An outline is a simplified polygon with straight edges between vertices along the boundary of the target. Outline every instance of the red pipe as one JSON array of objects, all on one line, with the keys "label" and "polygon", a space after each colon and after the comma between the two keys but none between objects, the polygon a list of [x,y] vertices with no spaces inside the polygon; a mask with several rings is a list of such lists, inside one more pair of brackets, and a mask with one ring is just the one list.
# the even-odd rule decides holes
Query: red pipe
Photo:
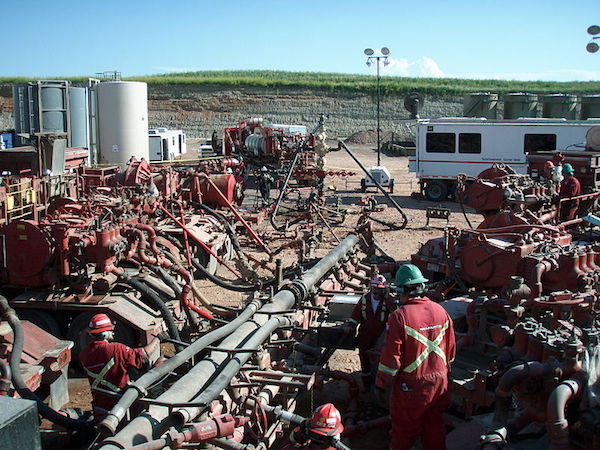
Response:
[{"label": "red pipe", "polygon": [[213,256],[231,272],[239,278],[242,278],[241,274],[236,271],[227,265],[225,261],[220,257],[206,244],[191,230],[187,228],[185,224],[180,221],[174,216],[165,208],[163,206],[159,206],[161,210],[190,237],[191,237],[193,241],[200,245],[206,252]]},{"label": "red pipe", "polygon": [[583,387],[582,381],[578,379],[569,379],[564,381],[555,388],[548,399],[546,417],[546,428],[551,441],[550,450],[556,450],[568,448],[569,444],[569,424],[565,416],[566,408],[569,402],[580,395]]},{"label": "red pipe", "polygon": [[251,227],[239,213],[235,207],[230,203],[220,190],[210,178],[207,174],[203,173],[198,173],[194,175],[197,177],[205,178],[210,185],[215,189],[216,193],[232,212],[238,221],[240,221],[244,227],[255,241],[260,245],[267,254],[272,253],[269,249]]},{"label": "red pipe", "polygon": [[[144,233],[139,229],[131,229],[130,231],[138,236],[139,241],[137,258],[144,264],[157,265],[165,268],[175,270],[180,276],[186,280],[186,284],[182,288],[180,299],[180,303],[183,308],[191,309],[203,317],[209,319],[209,320],[214,318],[214,316],[208,312],[198,307],[190,300],[189,295],[191,291],[193,280],[191,273],[181,266],[175,264],[161,255],[161,253],[156,254],[156,256],[152,258],[145,254],[145,250],[147,246]],[[155,247],[158,253],[160,251]]]}]

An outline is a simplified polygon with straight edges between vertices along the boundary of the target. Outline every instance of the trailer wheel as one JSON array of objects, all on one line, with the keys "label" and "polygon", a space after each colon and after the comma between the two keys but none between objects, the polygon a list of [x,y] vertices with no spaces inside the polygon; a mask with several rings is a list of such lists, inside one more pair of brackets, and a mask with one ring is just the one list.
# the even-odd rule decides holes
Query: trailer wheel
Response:
[{"label": "trailer wheel", "polygon": [[436,202],[444,201],[448,195],[448,188],[445,182],[439,181],[428,181],[425,188],[425,195],[428,200]]},{"label": "trailer wheel", "polygon": [[[87,330],[91,319],[97,312],[83,312],[73,318],[67,331],[67,339],[73,341],[72,355],[77,359],[79,354],[88,344],[91,340]],[[108,315],[115,324],[114,337],[115,342],[119,342],[131,347],[135,347],[137,342],[134,332],[128,327],[111,316],[109,311]]]},{"label": "trailer wheel", "polygon": [[364,193],[365,193],[367,189],[366,185],[366,181],[363,177],[363,179],[361,179],[361,192]]}]

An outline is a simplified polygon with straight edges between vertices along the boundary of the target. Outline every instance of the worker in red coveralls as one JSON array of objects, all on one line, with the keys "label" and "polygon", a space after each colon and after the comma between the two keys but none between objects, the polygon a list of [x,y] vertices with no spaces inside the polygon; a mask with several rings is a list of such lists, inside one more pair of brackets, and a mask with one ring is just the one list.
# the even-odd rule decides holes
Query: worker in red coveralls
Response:
[{"label": "worker in red coveralls", "polygon": [[114,325],[106,314],[101,313],[93,316],[89,324],[88,332],[92,338],[92,342],[80,353],[79,358],[82,366],[86,372],[92,388],[92,403],[95,418],[105,415],[115,404],[115,398],[99,392],[95,392],[93,388],[99,388],[117,393],[126,386],[129,381],[129,369],[139,369],[151,360],[160,342],[158,338],[154,338],[151,342],[144,347],[138,348],[131,348],[121,343],[111,342],[114,338]]},{"label": "worker in red coveralls", "polygon": [[391,448],[395,450],[407,450],[411,449],[417,437],[421,437],[424,450],[445,450],[445,428],[442,415],[449,402],[448,380],[449,366],[455,355],[455,339],[452,322],[444,308],[423,295],[426,280],[417,267],[411,264],[400,266],[396,274],[395,283],[400,305],[398,309],[392,313],[388,322],[387,333],[382,351],[375,384],[380,388],[392,387],[389,407],[392,424],[391,437]]},{"label": "worker in red coveralls", "polygon": [[370,292],[362,296],[354,308],[351,317],[347,323],[349,331],[354,333],[358,325],[357,343],[362,370],[361,377],[365,391],[370,390],[374,376],[372,372],[372,366],[370,358],[370,350],[375,348],[380,337],[384,331],[387,323],[392,306],[388,293],[388,288],[385,277],[379,274],[375,274],[370,281]]},{"label": "worker in red coveralls", "polygon": [[[564,178],[562,182],[560,183],[559,198],[568,198],[580,195],[581,193],[581,186],[579,180],[574,175],[574,170],[571,164],[567,163],[563,165],[562,171]],[[561,203],[560,216],[561,221],[571,220],[575,218],[579,205],[579,200],[572,200]]]},{"label": "worker in red coveralls", "polygon": [[291,432],[288,444],[283,447],[283,450],[303,449],[306,450],[325,450],[334,449],[340,447],[340,436],[344,429],[339,411],[333,404],[327,403],[317,408],[310,419],[307,419],[303,422]]}]

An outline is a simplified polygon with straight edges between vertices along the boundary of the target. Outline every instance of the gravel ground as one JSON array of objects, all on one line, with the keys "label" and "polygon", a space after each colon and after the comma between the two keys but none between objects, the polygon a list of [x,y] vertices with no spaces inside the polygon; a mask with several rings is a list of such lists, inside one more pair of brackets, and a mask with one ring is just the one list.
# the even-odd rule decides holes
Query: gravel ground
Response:
[{"label": "gravel ground", "polygon": [[[382,154],[381,162],[388,168],[395,179],[395,190],[393,197],[408,216],[408,226],[402,230],[390,230],[378,224],[374,224],[375,236],[386,252],[398,261],[408,261],[423,243],[432,238],[442,235],[445,222],[432,222],[432,227],[426,228],[425,209],[433,204],[414,194],[418,187],[417,181],[412,174],[408,174],[408,159],[404,157],[395,157]],[[327,186],[335,187],[334,196],[339,196],[342,203],[352,209],[359,210],[358,203],[363,194],[359,192],[362,175],[359,169],[345,151],[331,152],[327,157],[326,167],[333,170],[350,170],[358,173],[345,179],[335,177],[327,178]],[[333,381],[325,384],[323,390],[312,397],[307,396],[299,403],[299,411],[304,414],[313,406],[331,401],[343,410],[347,405],[346,385],[342,382]],[[365,449],[376,450],[389,448],[386,429],[374,430],[352,439],[350,446],[356,450]],[[236,305],[244,300],[244,295],[219,288],[206,281],[195,281],[208,299],[217,303]],[[338,350],[329,361],[330,369],[348,371],[358,378],[360,367],[357,351]],[[83,381],[75,379],[71,383],[71,402],[68,406],[89,409],[90,405],[89,389]],[[355,145],[350,148],[365,166],[369,167],[376,164],[376,152],[369,145]],[[450,226],[466,228],[467,224],[457,204],[445,201],[442,206],[451,209]],[[389,222],[400,222],[399,213],[392,207],[388,206],[384,211],[376,213],[376,217]],[[343,226],[334,231],[341,237],[354,228],[358,215],[349,214]],[[326,241],[317,251],[317,256],[323,256],[337,244],[328,232]],[[368,407],[370,398],[361,393],[361,400],[365,406],[360,413],[365,420],[373,416],[372,408]],[[256,228],[267,240],[270,232],[270,225],[266,221]],[[296,257],[293,251],[282,252],[284,265],[292,263]],[[189,153],[184,157],[195,156],[196,140],[188,140]],[[253,190],[248,190],[245,204],[253,204],[257,193]],[[387,200],[373,189],[377,203],[385,204]],[[272,248],[282,245],[271,239],[268,244]],[[477,220],[477,215],[469,213],[469,217],[472,222]],[[218,274],[226,277],[224,269],[220,267]],[[261,258],[260,252],[255,252],[256,256]],[[272,192],[272,197],[276,197],[276,192]]]}]

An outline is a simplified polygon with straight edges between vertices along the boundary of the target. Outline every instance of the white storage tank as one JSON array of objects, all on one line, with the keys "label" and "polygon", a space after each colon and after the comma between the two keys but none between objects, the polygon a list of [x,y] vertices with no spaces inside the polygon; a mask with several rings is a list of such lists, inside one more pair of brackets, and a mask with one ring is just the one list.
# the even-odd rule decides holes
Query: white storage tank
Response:
[{"label": "white storage tank", "polygon": [[96,87],[97,93],[97,108],[98,138],[100,159],[99,164],[112,164],[124,166],[132,156],[139,160],[143,158],[149,160],[147,83],[142,82],[116,81],[99,83]]}]

